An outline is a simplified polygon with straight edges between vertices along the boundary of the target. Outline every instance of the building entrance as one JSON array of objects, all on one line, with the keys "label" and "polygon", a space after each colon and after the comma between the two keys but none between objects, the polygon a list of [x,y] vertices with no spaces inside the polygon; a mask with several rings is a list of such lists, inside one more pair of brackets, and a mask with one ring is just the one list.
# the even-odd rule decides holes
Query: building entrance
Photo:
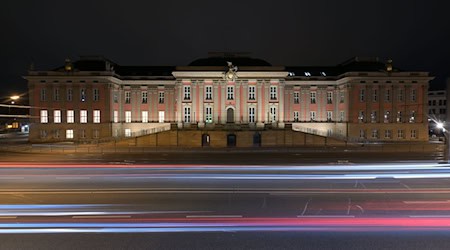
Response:
[{"label": "building entrance", "polygon": [[202,137],[202,147],[206,147],[210,146],[210,138],[209,134],[203,134]]},{"label": "building entrance", "polygon": [[236,135],[234,134],[228,134],[227,137],[227,147],[235,147],[236,145]]}]

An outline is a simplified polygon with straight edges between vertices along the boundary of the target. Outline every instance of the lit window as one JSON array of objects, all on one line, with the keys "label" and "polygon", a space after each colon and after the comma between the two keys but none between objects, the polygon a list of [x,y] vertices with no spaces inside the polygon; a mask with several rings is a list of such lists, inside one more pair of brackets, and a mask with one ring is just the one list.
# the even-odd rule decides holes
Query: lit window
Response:
[{"label": "lit window", "polygon": [[276,117],[276,108],[277,107],[274,106],[270,107],[270,122],[276,122],[277,118]]},{"label": "lit window", "polygon": [[365,119],[365,115],[364,111],[359,111],[358,119],[360,123],[363,123]]},{"label": "lit window", "polygon": [[80,110],[80,123],[87,123],[87,110]]},{"label": "lit window", "polygon": [[311,73],[309,72],[304,72],[304,74],[306,77],[310,77],[311,75]]},{"label": "lit window", "polygon": [[384,123],[389,123],[390,121],[390,111],[385,111],[384,116]]},{"label": "lit window", "polygon": [[40,113],[40,122],[43,123],[48,123],[48,111],[46,110],[41,110]]},{"label": "lit window", "polygon": [[131,129],[125,129],[125,137],[131,137],[132,136],[131,131]]},{"label": "lit window", "polygon": [[397,114],[397,119],[396,119],[398,123],[404,122],[403,121],[403,116],[402,118],[403,115],[401,111],[398,111]]},{"label": "lit window", "polygon": [[416,130],[411,130],[411,137],[412,139],[416,139],[417,138],[417,134]]},{"label": "lit window", "polygon": [[158,116],[158,121],[159,123],[163,123],[165,118],[164,111],[159,111]]},{"label": "lit window", "polygon": [[376,123],[378,119],[376,118],[378,118],[377,115],[377,111],[372,111],[371,116],[371,121],[372,123]]},{"label": "lit window", "polygon": [[54,123],[61,123],[61,110],[54,110]]},{"label": "lit window", "polygon": [[141,115],[142,121],[142,123],[148,123],[148,111],[142,111]]},{"label": "lit window", "polygon": [[74,110],[67,110],[67,123],[74,123]]},{"label": "lit window", "polygon": [[131,111],[125,111],[125,122],[127,123],[131,123]]},{"label": "lit window", "polygon": [[100,123],[101,119],[100,112],[100,110],[94,110],[93,113],[93,123]]},{"label": "lit window", "polygon": [[115,110],[113,112],[113,121],[114,123],[118,123],[119,117],[118,112],[119,111]]},{"label": "lit window", "polygon": [[66,138],[69,139],[73,139],[74,137],[74,133],[72,129],[68,129],[67,131],[66,129]]},{"label": "lit window", "polygon": [[415,111],[411,111],[410,116],[409,122],[412,123],[416,122],[415,121],[416,115]]}]

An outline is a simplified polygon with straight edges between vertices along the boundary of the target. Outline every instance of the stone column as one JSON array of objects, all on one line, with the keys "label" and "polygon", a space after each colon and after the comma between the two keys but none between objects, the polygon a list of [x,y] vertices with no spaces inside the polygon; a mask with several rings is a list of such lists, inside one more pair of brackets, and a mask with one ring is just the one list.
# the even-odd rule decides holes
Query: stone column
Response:
[{"label": "stone column", "polygon": [[284,105],[284,96],[285,98],[284,91],[284,87],[283,83],[280,82],[278,87],[279,105],[279,116],[278,127],[280,128],[284,128],[285,124],[284,123],[284,110],[285,112]]},{"label": "stone column", "polygon": [[249,109],[248,102],[248,81],[244,81],[242,85],[241,86],[243,94],[241,97],[241,100],[242,106],[240,107],[243,112],[242,119],[242,123],[248,123],[248,107]]},{"label": "stone column", "polygon": [[257,115],[256,119],[257,123],[257,127],[264,127],[263,119],[263,115],[262,92],[262,87],[263,83],[259,82],[257,82],[257,103]]},{"label": "stone column", "polygon": [[198,113],[199,111],[198,118],[199,116],[198,125],[199,128],[203,128],[205,126],[204,111],[205,113],[204,100],[205,96],[204,95],[204,81],[199,81],[198,83],[199,93],[198,98],[199,108]]},{"label": "stone column", "polygon": [[240,124],[242,122],[240,114],[240,110],[241,106],[240,104],[241,100],[240,92],[241,88],[241,83],[240,81],[236,81],[235,86],[235,115],[234,120],[236,124]]},{"label": "stone column", "polygon": [[178,128],[181,129],[183,128],[183,122],[182,117],[183,113],[182,108],[182,93],[181,89],[182,87],[182,83],[179,81],[178,80],[175,86],[176,90],[177,102],[177,118]]},{"label": "stone column", "polygon": [[221,98],[220,107],[221,109],[220,120],[219,122],[223,124],[227,123],[226,122],[226,114],[225,99],[227,98],[226,91],[227,83],[226,81],[222,81],[220,85],[220,94]]}]

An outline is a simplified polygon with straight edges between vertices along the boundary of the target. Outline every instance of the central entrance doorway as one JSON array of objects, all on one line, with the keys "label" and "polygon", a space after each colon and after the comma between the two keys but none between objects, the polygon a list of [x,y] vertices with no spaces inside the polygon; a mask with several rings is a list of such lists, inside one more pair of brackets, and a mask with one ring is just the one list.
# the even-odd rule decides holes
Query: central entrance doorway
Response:
[{"label": "central entrance doorway", "polygon": [[227,147],[235,147],[236,145],[236,135],[234,134],[228,134],[227,137]]},{"label": "central entrance doorway", "polygon": [[232,108],[228,108],[227,111],[227,123],[234,123],[234,109]]}]

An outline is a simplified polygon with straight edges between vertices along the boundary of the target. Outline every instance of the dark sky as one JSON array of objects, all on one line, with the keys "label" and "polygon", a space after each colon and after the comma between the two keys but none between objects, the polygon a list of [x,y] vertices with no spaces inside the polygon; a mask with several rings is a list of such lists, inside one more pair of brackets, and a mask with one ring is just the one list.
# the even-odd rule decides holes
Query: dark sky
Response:
[{"label": "dark sky", "polygon": [[102,55],[122,65],[185,65],[197,58],[206,57],[209,51],[240,51],[251,52],[253,57],[265,59],[274,65],[335,65],[355,56],[371,56],[383,59],[392,58],[395,66],[407,70],[418,70],[429,71],[438,78],[432,84],[443,84],[450,71],[450,2],[440,0],[310,0],[287,1],[282,0],[232,1],[195,0],[175,1],[137,1],[133,0],[119,1],[83,1],[16,0],[2,2],[0,9],[0,26],[2,34],[0,41],[0,95],[26,91],[26,82],[20,77],[25,74],[29,64],[33,61],[37,69],[50,69],[61,65],[67,57],[76,59],[81,55]]}]

